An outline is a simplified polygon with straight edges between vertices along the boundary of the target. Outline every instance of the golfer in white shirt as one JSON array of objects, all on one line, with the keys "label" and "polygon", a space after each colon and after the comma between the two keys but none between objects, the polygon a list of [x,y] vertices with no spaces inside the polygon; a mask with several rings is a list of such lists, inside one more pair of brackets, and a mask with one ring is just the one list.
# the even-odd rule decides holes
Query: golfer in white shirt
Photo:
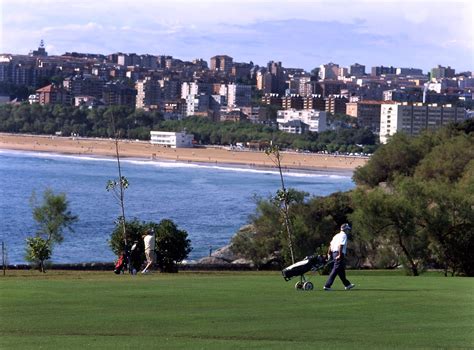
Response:
[{"label": "golfer in white shirt", "polygon": [[143,237],[145,250],[145,254],[147,262],[147,263],[146,267],[142,270],[141,274],[149,273],[152,267],[156,260],[155,251],[155,234],[153,229],[149,229],[143,233]]},{"label": "golfer in white shirt", "polygon": [[341,225],[341,231],[334,236],[330,244],[328,252],[328,259],[333,258],[334,264],[333,268],[326,283],[323,290],[330,291],[331,287],[336,277],[339,276],[341,280],[344,285],[346,290],[350,290],[356,286],[346,279],[345,266],[345,259],[347,247],[347,232],[349,232],[351,228],[349,224],[345,223],[346,224]]}]

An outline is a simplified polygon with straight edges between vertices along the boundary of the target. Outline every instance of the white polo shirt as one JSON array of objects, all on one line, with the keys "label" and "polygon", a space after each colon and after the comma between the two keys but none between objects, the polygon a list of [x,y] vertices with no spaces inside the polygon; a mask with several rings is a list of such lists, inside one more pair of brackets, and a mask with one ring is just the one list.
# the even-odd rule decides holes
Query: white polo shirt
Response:
[{"label": "white polo shirt", "polygon": [[347,236],[345,232],[344,231],[340,231],[339,233],[334,236],[330,244],[331,252],[338,252],[341,245],[343,246],[342,251],[342,252],[345,256],[346,252],[347,246]]},{"label": "white polo shirt", "polygon": [[154,250],[155,246],[155,235],[153,234],[151,235],[149,234],[144,237],[144,239],[145,251],[150,250]]}]

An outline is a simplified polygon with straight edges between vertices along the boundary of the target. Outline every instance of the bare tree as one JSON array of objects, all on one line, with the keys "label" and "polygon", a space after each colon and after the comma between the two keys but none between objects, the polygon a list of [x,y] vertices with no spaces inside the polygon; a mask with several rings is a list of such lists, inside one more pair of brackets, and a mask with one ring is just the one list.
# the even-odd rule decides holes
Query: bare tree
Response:
[{"label": "bare tree", "polygon": [[288,245],[291,257],[292,263],[293,265],[295,262],[293,244],[293,234],[291,222],[289,215],[289,209],[291,201],[291,196],[288,190],[286,189],[283,176],[281,162],[281,156],[280,151],[278,146],[273,145],[265,150],[266,155],[268,156],[275,165],[278,168],[281,182],[281,189],[278,190],[275,199],[279,201],[280,205],[280,210],[282,214],[287,233]]},{"label": "bare tree", "polygon": [[106,187],[107,191],[112,193],[114,197],[117,201],[120,207],[121,213],[118,219],[119,223],[122,228],[125,247],[128,247],[128,239],[126,231],[125,205],[124,196],[125,189],[129,188],[129,183],[127,178],[122,175],[121,165],[120,161],[119,142],[119,132],[116,131],[115,123],[115,119],[112,114],[112,123],[113,129],[117,163],[118,175],[118,180],[108,180]]}]

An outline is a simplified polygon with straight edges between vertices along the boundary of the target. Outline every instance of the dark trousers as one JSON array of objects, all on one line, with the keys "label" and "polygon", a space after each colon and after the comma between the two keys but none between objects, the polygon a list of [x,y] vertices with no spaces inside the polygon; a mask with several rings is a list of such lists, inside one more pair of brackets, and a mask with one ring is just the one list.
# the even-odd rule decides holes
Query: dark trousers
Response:
[{"label": "dark trousers", "polygon": [[345,287],[349,286],[351,284],[348,279],[347,281],[345,270],[345,257],[342,258],[338,260],[336,260],[337,255],[338,257],[338,252],[332,252],[332,254],[334,262],[333,268],[325,284],[325,287],[330,288],[334,282],[336,276],[339,276],[341,280]]}]

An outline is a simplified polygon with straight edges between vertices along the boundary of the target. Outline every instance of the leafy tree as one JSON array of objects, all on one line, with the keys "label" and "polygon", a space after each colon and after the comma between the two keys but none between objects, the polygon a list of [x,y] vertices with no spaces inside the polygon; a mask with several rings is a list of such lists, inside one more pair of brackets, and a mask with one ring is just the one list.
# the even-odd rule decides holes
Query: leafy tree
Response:
[{"label": "leafy tree", "polygon": [[31,199],[33,210],[33,217],[39,226],[35,236],[27,238],[27,252],[26,257],[28,261],[39,262],[39,267],[41,272],[45,272],[44,265],[44,261],[51,257],[54,244],[60,244],[64,238],[63,234],[65,230],[73,231],[72,225],[78,220],[78,217],[72,214],[68,208],[69,204],[64,193],[56,194],[50,189],[46,189],[43,195],[43,201],[41,205],[37,204],[34,192]]},{"label": "leafy tree", "polygon": [[423,269],[428,256],[428,240],[424,232],[419,226],[418,216],[421,206],[417,203],[416,188],[409,183],[400,182],[397,188],[386,189],[379,187],[371,190],[357,189],[353,196],[355,210],[351,217],[355,227],[374,247],[395,248],[398,254],[402,257],[402,261],[412,275],[418,276]]},{"label": "leafy tree", "polygon": [[46,240],[41,237],[38,236],[34,237],[28,237],[26,240],[26,255],[25,257],[27,261],[33,262],[37,264],[41,272],[45,273],[45,262],[51,258],[52,252],[51,244]]},{"label": "leafy tree", "polygon": [[422,160],[416,170],[414,175],[418,178],[422,178],[426,180],[436,179],[453,183],[457,181],[462,175],[467,164],[474,159],[474,134],[469,135],[463,134],[449,139],[439,145],[434,147]]},{"label": "leafy tree", "polygon": [[[170,220],[166,219],[157,224],[154,222],[143,222],[136,219],[125,222],[126,234],[130,243],[137,243],[138,254],[141,258],[142,263],[145,260],[143,239],[141,235],[149,229],[153,229],[155,232],[156,244],[155,249],[157,253],[157,261],[158,265],[163,272],[177,272],[177,264],[187,257],[191,250],[191,242],[188,238],[186,231],[178,229],[176,225]],[[124,252],[126,247],[123,237],[122,222],[117,222],[110,238],[109,245],[112,250],[117,256]]]},{"label": "leafy tree", "polygon": [[191,242],[188,238],[187,231],[178,229],[178,228],[174,222],[168,219],[163,219],[158,225],[153,227],[155,231],[156,239],[157,262],[160,267],[162,272],[177,272],[177,264],[186,258],[191,251]]},{"label": "leafy tree", "polygon": [[[327,252],[327,245],[334,233],[341,224],[348,221],[348,214],[352,212],[351,200],[349,193],[338,193],[325,197],[313,197],[306,201],[307,193],[288,189],[292,200],[289,215],[293,231],[293,246],[295,258],[300,259],[308,255],[312,255],[323,247]],[[232,251],[253,261],[257,267],[261,267],[273,259],[281,266],[291,264],[291,260],[288,248],[288,236],[282,218],[280,202],[277,198],[260,199],[257,202],[256,213],[250,217],[250,224],[236,234],[232,240]]]},{"label": "leafy tree", "polygon": [[[148,223],[139,221],[138,219],[134,218],[135,219],[125,222],[126,233],[130,243],[137,243],[143,260],[145,259],[144,250],[144,246],[142,240],[142,235],[147,229],[151,227],[152,223]],[[111,234],[110,240],[108,242],[110,247],[114,254],[118,256],[124,252],[126,248],[125,243],[123,239],[123,227],[121,221],[116,221],[115,226]]]},{"label": "leafy tree", "polygon": [[367,185],[373,187],[382,182],[392,182],[397,175],[409,176],[413,175],[415,168],[424,156],[424,152],[417,144],[412,141],[410,137],[402,133],[396,133],[388,143],[377,149],[367,164],[355,170],[353,177],[354,181],[359,185]]},{"label": "leafy tree", "polygon": [[[280,254],[283,244],[281,240],[282,235],[281,230],[281,215],[280,211],[273,201],[260,198],[257,201],[256,213],[250,217],[251,224],[245,229],[238,232],[232,239],[231,249],[235,253],[243,256],[248,259],[252,260],[256,267],[259,268],[268,263],[269,257],[280,258]],[[284,262],[279,261],[281,265]]]},{"label": "leafy tree", "polygon": [[[465,181],[472,183],[468,184],[463,181],[454,185],[444,181],[440,182],[431,181],[427,182],[417,182],[420,187],[425,198],[425,204],[421,218],[423,222],[426,233],[430,238],[430,248],[433,253],[435,261],[443,266],[446,276],[450,269],[452,275],[459,272],[463,273],[469,276],[474,276],[474,263],[472,259],[472,252],[474,248],[474,232],[472,229],[474,222],[474,177],[467,171],[463,179],[471,178]],[[472,161],[472,167],[474,170],[474,161]]]},{"label": "leafy tree", "polygon": [[297,245],[300,247],[305,247],[305,241],[307,248],[311,251],[304,251],[304,255],[311,255],[315,248],[327,245],[330,241],[334,233],[338,231],[342,223],[349,222],[348,215],[353,212],[353,208],[350,192],[337,192],[325,197],[317,196],[313,197],[303,206],[300,205],[295,209],[304,211],[300,215],[304,217],[304,221],[308,231],[308,235]]}]

